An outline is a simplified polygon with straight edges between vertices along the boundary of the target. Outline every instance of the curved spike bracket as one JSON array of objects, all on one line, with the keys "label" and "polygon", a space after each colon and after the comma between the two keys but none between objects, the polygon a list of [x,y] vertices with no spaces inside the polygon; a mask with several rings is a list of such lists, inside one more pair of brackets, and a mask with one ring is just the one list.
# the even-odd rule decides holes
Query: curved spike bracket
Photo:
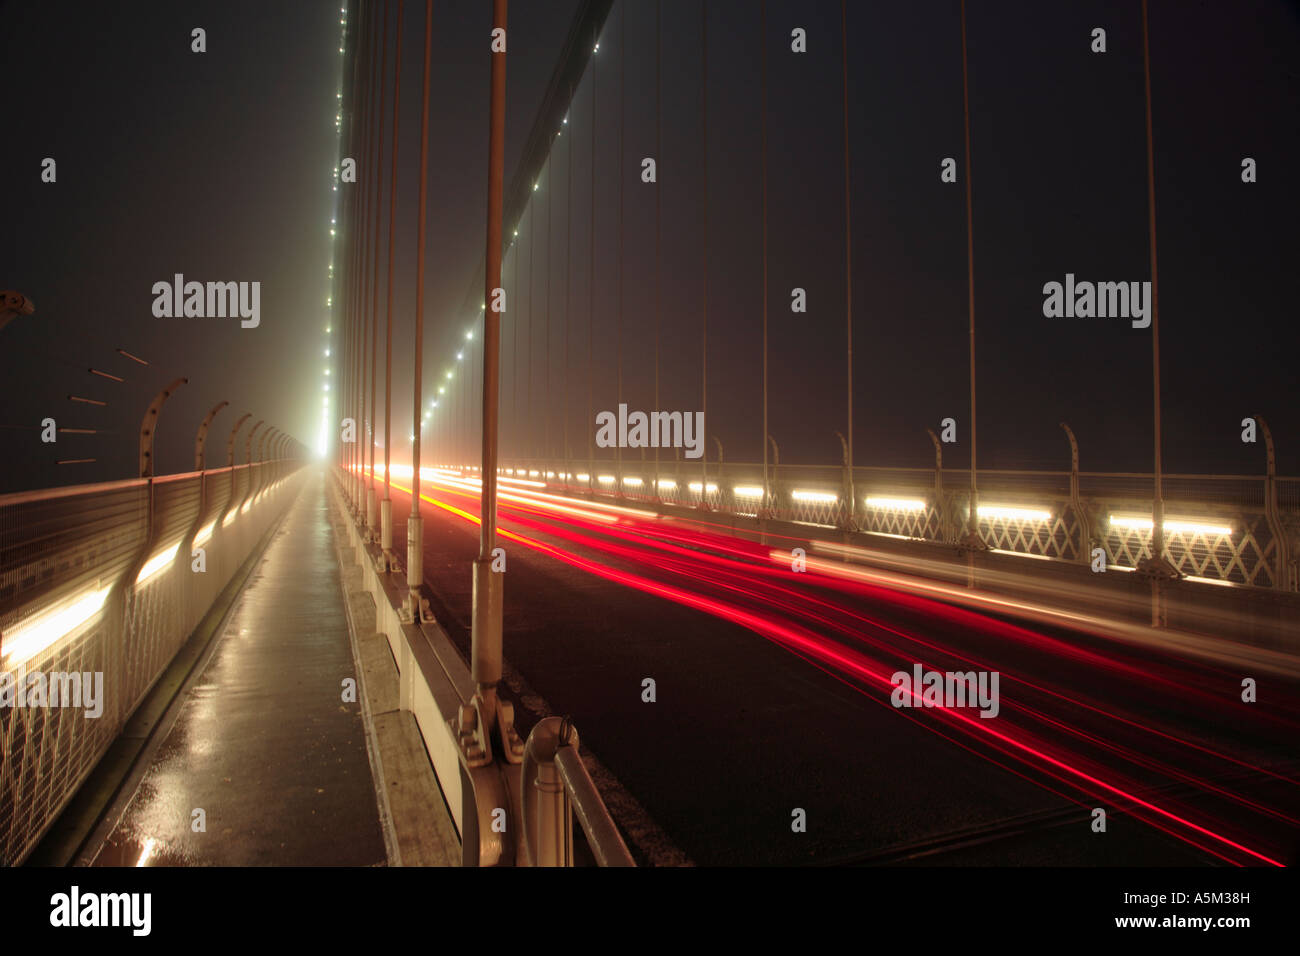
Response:
[{"label": "curved spike bracket", "polygon": [[141,423],[139,453],[140,477],[145,478],[153,477],[154,471],[153,448],[158,416],[165,401],[182,385],[188,382],[187,378],[182,377],[174,380],[157,394],[147,409]]},{"label": "curved spike bracket", "polygon": [[205,450],[206,440],[209,428],[214,418],[229,402],[223,400],[213,407],[208,413],[200,425],[196,435],[195,450],[195,471],[205,471]]},{"label": "curved spike bracket", "polygon": [[234,444],[237,434],[244,422],[251,418],[251,413],[246,413],[238,419],[232,428],[228,439],[227,450],[227,465],[233,467],[235,463],[235,457]]},{"label": "curved spike bracket", "polygon": [[253,440],[259,428],[264,424],[264,420],[258,420],[252,427],[246,439],[246,456],[245,454],[246,464],[251,463],[252,447]]}]

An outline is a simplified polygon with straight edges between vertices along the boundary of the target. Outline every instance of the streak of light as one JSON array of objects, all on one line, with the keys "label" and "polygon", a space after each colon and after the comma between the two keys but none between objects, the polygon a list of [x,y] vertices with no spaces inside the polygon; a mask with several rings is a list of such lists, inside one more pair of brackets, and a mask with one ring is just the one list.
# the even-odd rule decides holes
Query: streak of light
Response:
[{"label": "streak of light", "polygon": [[143,867],[148,865],[156,850],[159,842],[154,838],[150,837],[145,840],[142,849],[141,854],[134,867]]},{"label": "streak of light", "polygon": [[[821,627],[832,627],[848,640],[863,640],[872,648],[880,643],[859,634],[861,627],[849,628],[836,620],[835,615],[847,614],[854,618],[874,625],[905,640],[931,647],[935,653],[949,654],[984,667],[989,665],[904,632],[870,620],[831,603],[790,589],[746,580],[757,569],[697,552],[700,546],[734,554],[741,560],[770,560],[777,565],[789,563],[789,552],[772,551],[740,538],[728,538],[729,544],[720,544],[716,539],[707,544],[693,532],[685,531],[686,522],[664,519],[652,514],[649,531],[634,524],[612,526],[605,522],[595,528],[601,535],[636,542],[638,546],[671,551],[675,556],[653,559],[642,552],[585,535],[579,530],[567,531],[536,523],[556,518],[546,496],[522,489],[503,505],[503,517],[519,514],[536,518],[512,517],[512,524],[536,527],[548,534],[570,540],[586,548],[594,547],[611,554],[645,562],[662,571],[679,575],[694,585],[701,580],[745,596],[746,600],[763,601],[779,613],[814,622]],[[1112,795],[1118,794],[1138,807],[1134,814],[1181,840],[1230,862],[1238,862],[1226,848],[1244,853],[1254,861],[1276,863],[1268,854],[1252,849],[1233,836],[1217,833],[1209,822],[1199,823],[1178,809],[1156,805],[1146,799],[1146,785],[1120,779],[1108,764],[1064,752],[1048,753],[1048,746],[1013,724],[1005,735],[1007,740],[994,739],[995,748],[1024,762],[1038,773],[1043,773],[1094,793],[1098,787]],[[1286,816],[1231,792],[1213,783],[1145,754],[1142,750],[1124,746],[1099,733],[1093,733],[1060,721],[1018,699],[1007,704],[1013,712],[1035,720],[1054,733],[1062,733],[1091,747],[1097,747],[1132,765],[1164,774],[1265,813],[1289,820]],[[994,628],[999,634],[1024,635],[1021,639],[1056,653],[1090,662],[1092,666],[1114,670],[1118,664],[1112,658],[1071,646],[1035,633],[943,604],[934,604],[934,598],[945,601],[970,597],[965,588],[950,588],[931,582],[923,582],[930,594],[925,606],[953,616],[958,623],[980,622],[985,629]],[[1188,740],[1184,740],[1066,694],[1008,674],[1013,682],[1081,708],[1098,717],[1117,720],[1131,727],[1193,749],[1206,755],[1273,776],[1295,786],[1297,782]],[[692,602],[712,600],[694,594],[689,600],[673,592],[673,585],[641,578],[635,583],[620,572],[511,531],[505,535],[569,563],[613,580],[695,606],[707,608]],[[841,581],[840,587],[857,586],[854,579],[865,569],[811,559],[806,578],[830,582]],[[917,582],[900,575],[872,570],[867,573],[878,578],[889,577],[888,584],[875,580],[868,582],[874,587],[889,588],[888,599],[906,598],[907,591],[893,592],[900,583],[915,589]],[[476,490],[476,480],[452,482],[451,490],[472,500]],[[429,503],[476,522],[471,512],[423,495]],[[641,540],[647,534],[686,542],[686,546],[667,548],[661,543]],[[981,600],[997,614],[1013,603],[997,598],[991,605],[987,595]],[[1122,669],[1135,681],[1151,679],[1148,673],[1130,666]],[[1175,691],[1174,681],[1157,677],[1152,689]],[[873,553],[866,549],[839,547],[846,557],[859,557]],[[790,651],[821,667],[799,648],[779,641]],[[702,571],[689,563],[702,560],[714,568],[713,572]],[[980,721],[965,718],[964,731],[980,727]],[[760,626],[750,628],[766,637],[777,639]],[[1053,610],[1058,624],[1070,613]],[[777,572],[774,568],[763,574],[770,581]],[[827,641],[819,635],[811,635],[810,641]],[[1034,780],[1038,785],[1057,792],[1039,780]],[[1167,636],[1162,650],[1170,651]],[[691,525],[704,526],[708,523],[690,521]],[[832,654],[829,660],[835,664],[838,659]],[[1030,610],[1047,610],[1029,605]],[[1197,706],[1213,703],[1208,699]],[[790,572],[782,572],[788,581]],[[591,520],[584,515],[578,520]],[[724,614],[729,619],[745,622]]]},{"label": "streak of light", "polygon": [[[987,722],[953,709],[938,708],[933,716],[1040,772],[1086,792],[1105,794],[1141,810],[1134,813],[1150,824],[1179,839],[1230,862],[1240,862],[1228,851],[1235,851],[1262,863],[1281,865],[1271,857],[1184,815],[1143,797],[1132,784],[1103,778],[1104,769],[1085,764],[1068,753],[1053,754],[1037,737],[1014,725],[1004,733]],[[680,588],[674,585],[611,568],[536,539],[503,528],[502,536],[599,576],[695,608],[746,627],[786,647],[811,656],[879,690],[895,691],[890,669],[798,625],[771,618],[734,604]],[[420,496],[431,505],[477,523],[471,512],[430,496]],[[581,532],[547,529],[547,533],[582,542]],[[920,701],[920,690],[911,690],[912,695]],[[810,615],[813,620],[825,621],[824,616]],[[744,590],[740,585],[729,585],[734,590]]]}]

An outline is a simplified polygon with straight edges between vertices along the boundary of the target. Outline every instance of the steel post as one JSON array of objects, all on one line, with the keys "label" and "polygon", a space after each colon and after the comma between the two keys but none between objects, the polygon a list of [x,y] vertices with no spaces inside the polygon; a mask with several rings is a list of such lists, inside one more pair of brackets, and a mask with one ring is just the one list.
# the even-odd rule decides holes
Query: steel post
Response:
[{"label": "steel post", "polygon": [[[483,354],[483,419],[482,436],[480,549],[473,571],[474,593],[472,619],[471,671],[479,694],[486,702],[495,697],[495,688],[501,677],[502,643],[502,584],[500,575],[491,569],[496,545],[500,314],[495,308],[495,290],[500,284],[502,257],[502,202],[505,128],[506,53],[492,53],[491,76],[485,303]],[[507,0],[493,0],[493,30],[506,31]],[[491,720],[496,708],[484,707]]]},{"label": "steel post", "polygon": [[421,604],[419,590],[422,579],[423,524],[420,518],[422,390],[424,312],[424,290],[427,191],[429,98],[432,22],[432,0],[426,0],[426,18],[423,60],[423,81],[418,199],[417,254],[417,271],[412,437],[412,484],[410,517],[408,521],[408,608],[413,621],[421,620]]}]

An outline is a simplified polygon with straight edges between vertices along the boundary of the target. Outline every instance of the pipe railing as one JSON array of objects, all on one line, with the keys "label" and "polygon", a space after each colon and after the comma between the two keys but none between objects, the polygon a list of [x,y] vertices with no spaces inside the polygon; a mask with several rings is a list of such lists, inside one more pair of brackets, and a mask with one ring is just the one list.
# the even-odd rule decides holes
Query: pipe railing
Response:
[{"label": "pipe railing", "polygon": [[523,810],[525,866],[574,866],[572,816],[576,812],[598,866],[636,866],[580,756],[577,730],[567,718],[547,717],[534,726],[526,744],[523,763],[521,803]]}]

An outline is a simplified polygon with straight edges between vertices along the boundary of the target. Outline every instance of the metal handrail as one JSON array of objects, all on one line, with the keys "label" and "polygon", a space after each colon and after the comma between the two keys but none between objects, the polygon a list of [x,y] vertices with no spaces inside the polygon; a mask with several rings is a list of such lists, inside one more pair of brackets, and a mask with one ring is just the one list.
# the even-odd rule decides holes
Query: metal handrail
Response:
[{"label": "metal handrail", "polygon": [[599,865],[607,866],[632,867],[636,865],[602,799],[575,746],[563,746],[556,751],[555,762],[560,778]]},{"label": "metal handrail", "polygon": [[598,865],[632,867],[636,865],[581,759],[577,731],[569,719],[552,716],[539,721],[530,734],[525,749],[521,776],[525,864],[535,866],[573,866],[572,815],[575,810]]}]

